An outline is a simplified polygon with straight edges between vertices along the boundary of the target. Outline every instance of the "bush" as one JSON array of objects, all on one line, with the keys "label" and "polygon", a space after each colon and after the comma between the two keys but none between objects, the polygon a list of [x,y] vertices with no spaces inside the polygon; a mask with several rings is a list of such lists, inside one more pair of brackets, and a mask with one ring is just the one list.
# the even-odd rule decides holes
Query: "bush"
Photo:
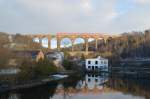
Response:
[{"label": "bush", "polygon": [[41,76],[46,76],[50,74],[50,73],[57,72],[57,67],[52,63],[54,62],[51,62],[47,59],[43,59],[45,60],[40,60],[36,63],[34,67],[35,73],[36,75]]},{"label": "bush", "polygon": [[72,62],[67,60],[66,58],[63,62],[63,67],[67,70],[72,70],[73,68],[73,63]]},{"label": "bush", "polygon": [[28,60],[24,60],[21,65],[20,68],[21,72],[19,74],[19,78],[22,80],[28,80],[32,79],[39,78],[47,76],[51,73],[57,72],[57,67],[52,63],[54,62],[51,62],[47,59],[43,59],[45,60],[40,60],[37,62],[30,61]]},{"label": "bush", "polygon": [[34,68],[33,70],[34,63],[33,62],[26,59],[24,59],[23,62],[22,62],[20,67],[18,68],[22,71],[20,71],[18,76],[19,78],[19,80],[23,81],[32,79],[34,76]]}]

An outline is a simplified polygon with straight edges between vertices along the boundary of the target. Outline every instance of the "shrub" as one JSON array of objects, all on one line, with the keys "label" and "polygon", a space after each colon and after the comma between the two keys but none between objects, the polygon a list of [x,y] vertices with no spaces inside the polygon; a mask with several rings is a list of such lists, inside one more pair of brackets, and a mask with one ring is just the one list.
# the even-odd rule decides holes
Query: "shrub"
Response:
[{"label": "shrub", "polygon": [[73,63],[72,62],[67,60],[66,58],[63,62],[63,67],[67,70],[72,70],[73,68]]},{"label": "shrub", "polygon": [[35,73],[36,75],[41,76],[46,76],[50,74],[50,73],[57,72],[57,67],[52,63],[54,62],[47,60],[49,59],[43,59],[45,60],[40,60],[36,63],[34,67]]}]

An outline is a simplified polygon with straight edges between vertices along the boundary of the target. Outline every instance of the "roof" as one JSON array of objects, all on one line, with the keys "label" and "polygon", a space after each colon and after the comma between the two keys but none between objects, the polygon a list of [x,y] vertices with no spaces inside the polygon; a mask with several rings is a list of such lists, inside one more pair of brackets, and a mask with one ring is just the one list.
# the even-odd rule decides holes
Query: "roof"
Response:
[{"label": "roof", "polygon": [[108,60],[105,58],[101,58],[103,57],[99,56],[96,58],[92,58],[87,60],[92,60],[96,59],[103,60]]},{"label": "roof", "polygon": [[34,50],[36,51],[31,50],[33,51],[29,50],[25,50],[23,51],[13,51],[17,56],[21,56],[28,55],[34,56],[38,55],[40,51]]}]

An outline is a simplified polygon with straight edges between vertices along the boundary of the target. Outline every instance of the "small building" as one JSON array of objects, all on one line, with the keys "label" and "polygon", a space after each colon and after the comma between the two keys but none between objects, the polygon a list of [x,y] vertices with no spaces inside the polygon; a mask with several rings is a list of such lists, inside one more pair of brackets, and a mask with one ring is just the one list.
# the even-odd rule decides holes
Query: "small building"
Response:
[{"label": "small building", "polygon": [[85,66],[86,64],[86,70],[91,71],[91,70],[93,71],[97,70],[96,71],[100,70],[98,71],[106,71],[107,73],[108,69],[108,59],[103,58],[99,56],[97,58],[87,59],[86,60]]},{"label": "small building", "polygon": [[50,60],[54,62],[54,64],[58,67],[62,67],[62,63],[64,59],[64,53],[62,52],[48,52],[47,54],[46,52],[46,57]]}]

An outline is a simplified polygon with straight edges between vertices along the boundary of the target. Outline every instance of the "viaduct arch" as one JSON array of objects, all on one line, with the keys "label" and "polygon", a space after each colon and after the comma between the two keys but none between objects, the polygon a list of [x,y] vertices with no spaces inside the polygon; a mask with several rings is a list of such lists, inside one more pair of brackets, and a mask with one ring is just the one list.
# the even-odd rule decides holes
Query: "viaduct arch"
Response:
[{"label": "viaduct arch", "polygon": [[57,40],[57,50],[60,51],[60,47],[61,41],[62,40],[65,38],[69,38],[71,41],[72,51],[74,51],[74,45],[75,39],[80,38],[84,39],[85,43],[85,51],[88,52],[88,46],[89,48],[88,41],[91,37],[92,38],[95,40],[95,49],[99,48],[98,47],[98,40],[101,39],[103,39],[106,43],[107,41],[107,39],[111,37],[112,38],[117,36],[115,36],[107,35],[99,33],[57,33],[56,35],[46,34],[42,34],[28,35],[26,36],[30,36],[33,40],[35,38],[39,38],[39,43],[42,44],[42,40],[43,38],[47,38],[48,42],[48,49],[51,49],[51,39],[56,38]]}]

